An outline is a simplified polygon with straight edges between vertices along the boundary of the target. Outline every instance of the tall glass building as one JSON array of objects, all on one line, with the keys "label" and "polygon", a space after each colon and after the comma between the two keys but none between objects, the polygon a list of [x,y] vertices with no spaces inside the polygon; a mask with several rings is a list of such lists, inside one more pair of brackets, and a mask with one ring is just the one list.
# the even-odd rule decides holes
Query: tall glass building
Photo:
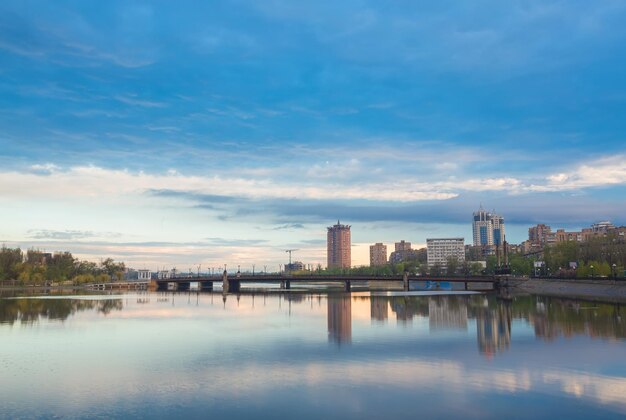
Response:
[{"label": "tall glass building", "polygon": [[504,218],[494,212],[485,211],[482,207],[479,210],[473,213],[473,240],[474,246],[499,245],[503,244],[505,235],[505,229]]}]

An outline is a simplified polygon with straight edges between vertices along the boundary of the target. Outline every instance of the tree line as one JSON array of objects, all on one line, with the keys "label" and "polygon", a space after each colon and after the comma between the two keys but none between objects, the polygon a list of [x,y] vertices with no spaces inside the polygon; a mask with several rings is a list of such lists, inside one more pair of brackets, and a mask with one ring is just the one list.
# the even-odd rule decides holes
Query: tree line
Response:
[{"label": "tree line", "polygon": [[29,249],[25,253],[19,248],[10,248],[3,245],[0,249],[0,281],[13,281],[21,285],[40,285],[66,282],[70,281],[77,284],[96,282],[107,282],[113,280],[120,280],[124,277],[125,266],[124,262],[116,262],[109,257],[98,264],[90,261],[79,260],[69,252],[46,253],[35,249]]}]

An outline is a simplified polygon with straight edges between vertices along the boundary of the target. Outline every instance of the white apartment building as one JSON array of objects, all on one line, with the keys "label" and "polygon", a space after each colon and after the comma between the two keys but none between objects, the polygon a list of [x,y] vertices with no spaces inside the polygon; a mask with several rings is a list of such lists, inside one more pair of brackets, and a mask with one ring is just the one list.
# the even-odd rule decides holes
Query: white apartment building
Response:
[{"label": "white apartment building", "polygon": [[464,238],[435,238],[431,239],[427,239],[427,264],[429,268],[433,267],[436,263],[443,268],[447,267],[448,258],[453,257],[457,259],[461,263],[465,261],[465,255]]},{"label": "white apartment building", "polygon": [[143,281],[150,280],[151,278],[151,271],[146,269],[141,269],[139,270],[138,271],[138,279],[139,281]]}]

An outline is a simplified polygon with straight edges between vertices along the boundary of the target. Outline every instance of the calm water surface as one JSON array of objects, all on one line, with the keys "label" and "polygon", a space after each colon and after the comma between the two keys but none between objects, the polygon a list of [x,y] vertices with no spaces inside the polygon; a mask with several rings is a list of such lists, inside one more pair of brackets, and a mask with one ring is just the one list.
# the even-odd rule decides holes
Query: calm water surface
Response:
[{"label": "calm water surface", "polygon": [[0,418],[54,417],[131,417],[154,418],[185,417],[240,418],[384,418],[400,417],[531,418],[552,416],[622,418],[626,415],[626,325],[623,306],[531,296],[506,302],[487,295],[377,295],[366,293],[338,294],[247,294],[237,295],[205,294],[140,293],[102,296],[55,296],[0,299]]}]

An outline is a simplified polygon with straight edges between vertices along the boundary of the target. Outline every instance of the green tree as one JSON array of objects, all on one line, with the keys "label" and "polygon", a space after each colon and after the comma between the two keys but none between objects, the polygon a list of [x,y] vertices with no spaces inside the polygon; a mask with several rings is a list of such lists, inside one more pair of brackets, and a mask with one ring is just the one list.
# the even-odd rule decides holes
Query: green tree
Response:
[{"label": "green tree", "polygon": [[0,280],[16,280],[20,273],[20,266],[23,260],[23,254],[20,248],[9,248],[3,245],[0,251]]},{"label": "green tree", "polygon": [[459,269],[460,263],[459,265],[459,261],[455,256],[451,256],[447,258],[446,263],[446,274],[452,276],[456,275]]}]

